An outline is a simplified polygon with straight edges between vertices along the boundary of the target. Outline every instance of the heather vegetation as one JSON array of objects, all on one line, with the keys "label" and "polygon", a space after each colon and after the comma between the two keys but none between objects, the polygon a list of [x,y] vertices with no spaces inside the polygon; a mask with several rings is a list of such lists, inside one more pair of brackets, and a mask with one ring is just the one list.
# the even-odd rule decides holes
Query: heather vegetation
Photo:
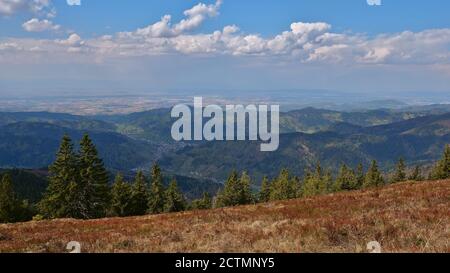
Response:
[{"label": "heather vegetation", "polygon": [[448,215],[450,188],[450,180],[420,182],[410,182],[398,183],[378,188],[342,192],[318,196],[244,206],[221,208],[210,210],[196,210],[174,213],[123,218],[119,217],[90,220],[67,219],[0,225],[0,252],[30,252],[35,253],[66,252],[67,242],[74,241],[80,242],[82,253],[122,253],[126,252],[139,253],[205,253],[263,253],[358,252],[368,253],[367,243],[375,240],[380,243],[382,253],[399,252],[441,252],[446,253],[450,252],[450,219]]},{"label": "heather vegetation", "polygon": [[[62,140],[55,161],[49,168],[50,175],[47,190],[36,206],[31,206],[28,202],[17,197],[12,186],[11,178],[8,174],[2,177],[0,187],[0,222],[15,222],[31,220],[34,214],[34,219],[55,219],[60,218],[95,219],[113,216],[119,217],[178,212],[193,209],[197,210],[217,208],[309,197],[344,191],[375,188],[408,180],[419,181],[423,179],[420,165],[409,171],[403,158],[399,159],[394,172],[391,176],[381,173],[378,164],[374,159],[366,171],[361,163],[355,169],[343,164],[337,174],[323,168],[319,161],[314,168],[305,171],[304,177],[293,176],[288,169],[282,169],[276,178],[264,177],[259,191],[255,190],[254,182],[247,172],[232,171],[223,188],[212,198],[207,192],[199,199],[188,202],[180,189],[175,179],[166,187],[163,182],[163,174],[159,165],[153,164],[148,178],[143,171],[138,171],[133,182],[127,182],[121,173],[117,174],[113,184],[109,180],[109,175],[95,146],[88,135],[84,135],[80,143],[78,151],[75,151],[71,140],[66,134]],[[441,161],[440,159],[428,176],[430,180],[450,179],[450,146],[446,145]]]}]

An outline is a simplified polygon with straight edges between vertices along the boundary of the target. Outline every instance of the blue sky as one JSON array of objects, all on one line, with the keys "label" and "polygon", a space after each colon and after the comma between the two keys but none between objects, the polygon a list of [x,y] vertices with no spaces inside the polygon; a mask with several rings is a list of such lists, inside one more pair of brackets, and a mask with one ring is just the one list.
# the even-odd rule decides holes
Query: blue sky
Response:
[{"label": "blue sky", "polygon": [[235,0],[211,1],[171,0],[81,0],[81,5],[70,6],[63,0],[37,0],[19,0],[17,5],[12,5],[10,0],[0,0],[0,60],[5,64],[0,67],[0,93],[20,92],[41,94],[53,89],[62,90],[107,90],[119,86],[129,92],[138,90],[255,89],[303,89],[314,88],[358,91],[364,93],[383,91],[388,92],[427,91],[449,92],[450,81],[450,2],[445,0],[382,0],[382,6],[369,6],[365,0],[332,1],[328,0]]},{"label": "blue sky", "polygon": [[[296,21],[306,21],[310,22],[323,21],[330,23],[336,30],[360,32],[372,34],[391,32],[398,32],[406,30],[417,31],[433,28],[445,28],[450,26],[450,2],[443,0],[382,0],[382,6],[369,6],[365,0],[347,0],[343,1],[329,0],[285,0],[281,1],[267,0],[227,0],[221,9],[220,15],[201,27],[198,31],[210,31],[232,23],[238,25],[244,30],[251,33],[256,32],[265,35],[274,35],[286,29],[289,24]],[[89,36],[136,29],[158,20],[164,14],[171,14],[176,21],[183,17],[183,11],[200,2],[189,0],[134,0],[130,1],[116,0],[108,0],[106,5],[104,0],[84,0],[80,6],[68,6],[64,0],[60,0],[54,3],[58,13],[55,22]],[[0,26],[1,35],[22,36],[30,36],[21,27],[22,22],[31,16],[28,14],[22,14],[8,18],[3,17]],[[215,1],[201,1],[205,3],[212,3]]]}]

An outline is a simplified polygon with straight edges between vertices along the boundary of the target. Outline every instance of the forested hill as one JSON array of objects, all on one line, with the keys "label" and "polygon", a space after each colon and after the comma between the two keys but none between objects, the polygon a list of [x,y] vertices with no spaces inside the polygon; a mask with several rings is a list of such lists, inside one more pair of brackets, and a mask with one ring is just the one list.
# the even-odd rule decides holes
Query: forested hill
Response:
[{"label": "forested hill", "polygon": [[354,166],[359,163],[369,164],[372,159],[378,160],[383,170],[390,170],[399,157],[404,157],[409,164],[427,165],[438,158],[443,145],[450,142],[450,114],[444,113],[448,108],[439,105],[401,111],[384,109],[356,112],[342,112],[309,108],[282,113],[281,118],[281,127],[282,133],[279,150],[273,153],[259,153],[259,143],[249,142],[175,143],[170,136],[170,128],[173,121],[170,117],[170,109],[161,109],[127,115],[84,117],[65,114],[45,113],[0,113],[0,168],[38,168],[47,167],[53,160],[60,140],[63,134],[68,133],[76,143],[85,132],[92,137],[108,169],[115,171],[119,170],[125,172],[150,166],[152,162],[157,161],[170,172],[180,175],[224,181],[229,173],[230,169],[247,170],[250,174],[260,178],[261,174],[276,175],[281,168],[287,167],[297,174],[302,174],[303,170],[314,165],[317,161],[321,161],[326,168],[336,169],[344,162]]}]

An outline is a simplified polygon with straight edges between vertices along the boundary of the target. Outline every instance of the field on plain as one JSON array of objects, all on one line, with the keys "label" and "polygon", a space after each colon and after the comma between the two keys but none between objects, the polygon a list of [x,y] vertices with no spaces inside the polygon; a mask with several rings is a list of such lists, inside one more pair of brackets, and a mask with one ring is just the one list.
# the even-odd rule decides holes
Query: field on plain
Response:
[{"label": "field on plain", "polygon": [[68,252],[65,247],[69,241],[78,241],[81,245],[81,252],[332,252],[368,252],[367,243],[378,240],[384,252],[450,252],[450,180],[431,182],[409,182],[391,185],[381,188],[319,196],[307,199],[300,199],[230,208],[126,218],[114,218],[84,221],[69,219],[0,225],[0,252]]}]

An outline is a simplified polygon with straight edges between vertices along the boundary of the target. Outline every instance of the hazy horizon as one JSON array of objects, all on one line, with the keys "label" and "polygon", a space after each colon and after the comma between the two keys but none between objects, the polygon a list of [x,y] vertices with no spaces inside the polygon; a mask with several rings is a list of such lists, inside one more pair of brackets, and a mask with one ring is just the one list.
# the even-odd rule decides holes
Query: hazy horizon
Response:
[{"label": "hazy horizon", "polygon": [[[246,93],[250,90],[343,90],[369,97],[386,96],[407,96],[411,91],[425,97],[433,93],[450,94],[450,19],[446,11],[450,10],[450,3],[436,0],[430,1],[383,0],[381,5],[369,5],[366,0],[336,1],[285,1],[281,4],[273,1],[198,0],[194,1],[143,1],[131,4],[116,0],[108,1],[107,6],[100,0],[82,1],[78,4],[55,1],[0,0],[0,97],[26,97],[124,94],[128,95],[157,92],[170,94],[180,90],[225,93],[235,90]],[[409,16],[398,18],[407,9]]]}]

